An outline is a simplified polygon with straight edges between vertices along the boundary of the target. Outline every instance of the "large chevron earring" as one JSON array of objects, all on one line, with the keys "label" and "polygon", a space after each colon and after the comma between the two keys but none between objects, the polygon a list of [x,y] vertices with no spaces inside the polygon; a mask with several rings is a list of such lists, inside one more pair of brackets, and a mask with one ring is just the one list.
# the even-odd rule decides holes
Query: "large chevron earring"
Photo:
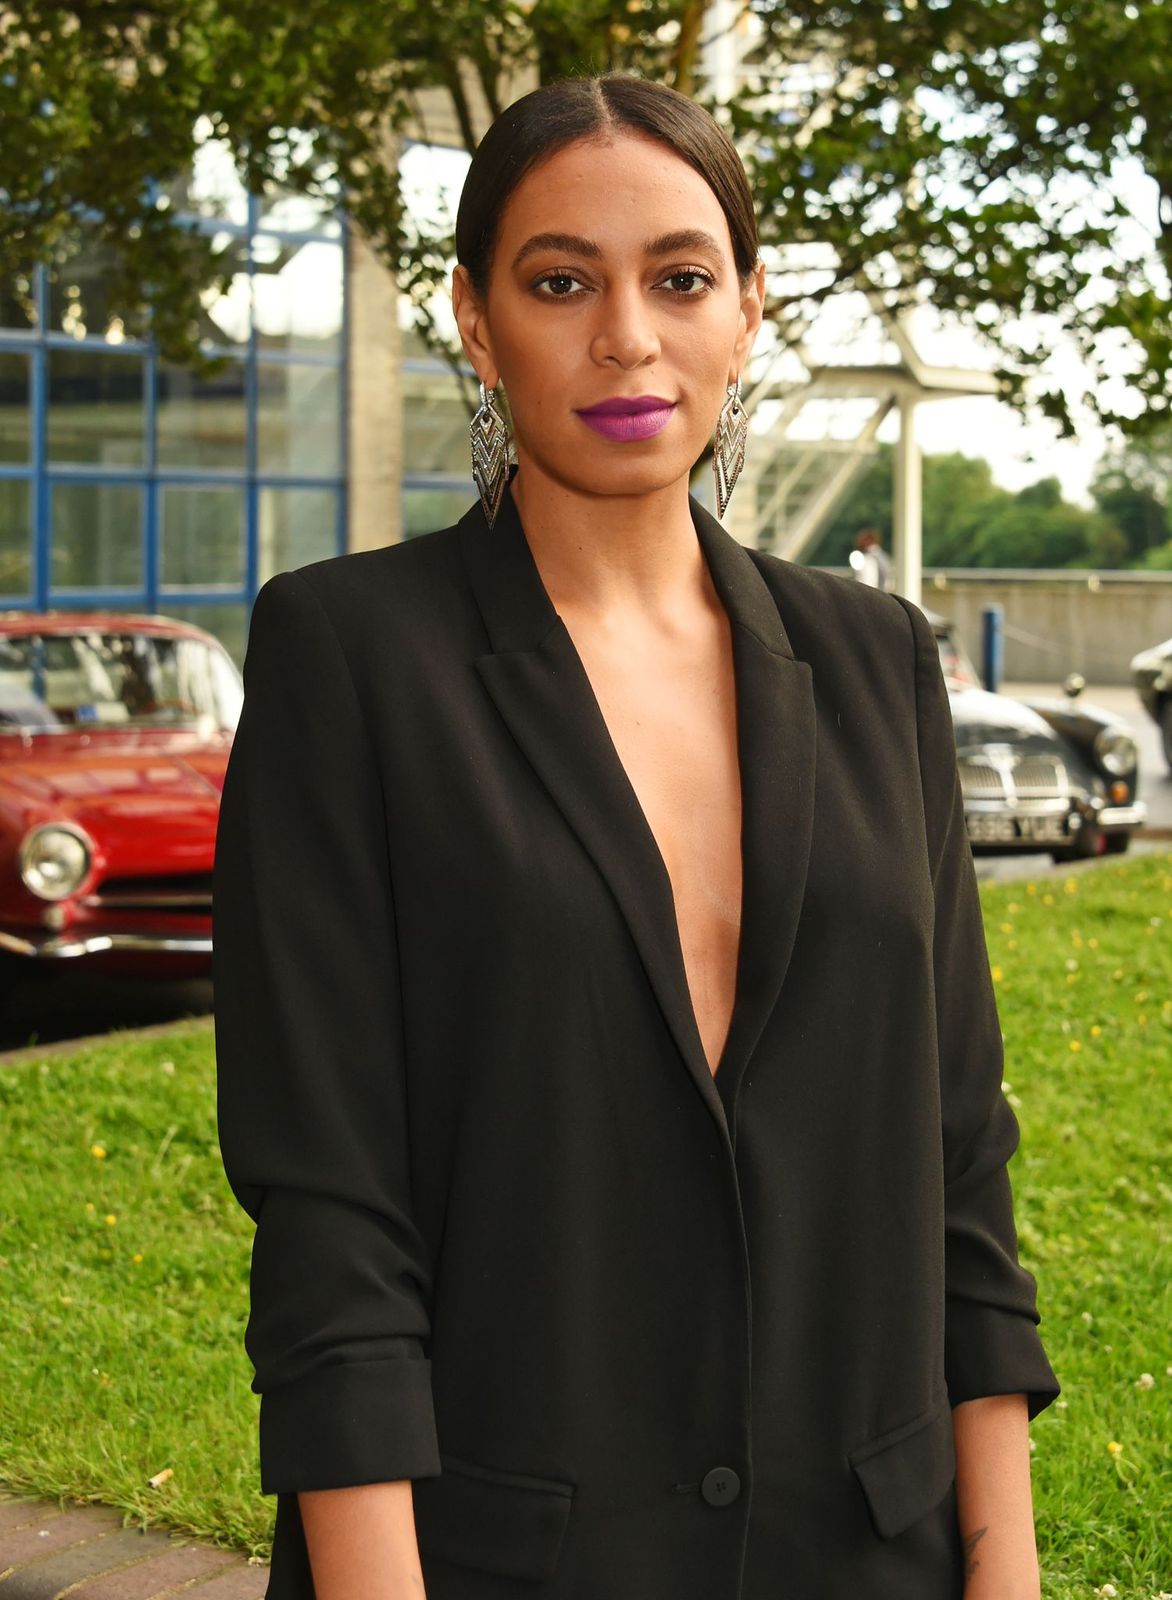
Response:
[{"label": "large chevron earring", "polygon": [[479,388],[479,406],[471,421],[470,427],[473,476],[488,525],[493,526],[499,511],[508,478],[508,433],[504,418],[495,406],[495,389],[489,389],[480,381]]},{"label": "large chevron earring", "polygon": [[740,400],[740,377],[732,384],[728,385],[727,396],[719,415],[714,442],[713,459],[718,515],[723,516],[744,463],[749,418]]}]

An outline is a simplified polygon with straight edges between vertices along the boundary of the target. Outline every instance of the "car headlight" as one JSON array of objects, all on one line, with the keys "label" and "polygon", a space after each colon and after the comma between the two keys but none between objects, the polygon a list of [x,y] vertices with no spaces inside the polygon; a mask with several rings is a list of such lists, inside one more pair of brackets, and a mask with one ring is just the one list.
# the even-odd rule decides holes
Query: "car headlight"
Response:
[{"label": "car headlight", "polygon": [[1102,729],[1096,734],[1093,747],[1095,756],[1106,771],[1115,775],[1120,775],[1133,771],[1137,764],[1137,748],[1134,740],[1128,735],[1107,729]]},{"label": "car headlight", "polygon": [[46,824],[33,829],[24,838],[19,851],[19,870],[24,885],[33,894],[42,899],[56,901],[66,899],[77,890],[89,872],[92,858],[90,842],[80,829],[60,824]]}]

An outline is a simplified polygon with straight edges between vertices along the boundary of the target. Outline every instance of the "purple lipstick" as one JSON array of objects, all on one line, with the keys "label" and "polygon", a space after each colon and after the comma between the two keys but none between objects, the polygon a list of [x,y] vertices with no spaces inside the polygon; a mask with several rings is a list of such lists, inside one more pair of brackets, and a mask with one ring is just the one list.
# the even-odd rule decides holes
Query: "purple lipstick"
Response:
[{"label": "purple lipstick", "polygon": [[659,433],[667,424],[675,408],[675,403],[656,396],[640,396],[631,398],[611,398],[590,407],[578,410],[577,414],[586,425],[607,439],[617,442],[631,442],[649,439]]}]

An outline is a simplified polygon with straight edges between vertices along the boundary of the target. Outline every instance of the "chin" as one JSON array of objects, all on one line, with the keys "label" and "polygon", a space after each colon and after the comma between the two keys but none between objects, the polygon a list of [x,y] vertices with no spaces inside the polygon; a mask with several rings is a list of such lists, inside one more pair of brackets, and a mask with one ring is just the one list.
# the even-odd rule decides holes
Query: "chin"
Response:
[{"label": "chin", "polygon": [[[612,446],[601,460],[602,452],[579,451],[567,459],[556,460],[539,454],[532,458],[544,474],[575,493],[598,496],[640,496],[660,493],[689,478],[692,466],[703,450],[703,442],[691,456],[683,455],[676,449],[661,452],[643,449],[640,459],[633,455],[638,446]],[[624,459],[627,450],[633,453]]]}]

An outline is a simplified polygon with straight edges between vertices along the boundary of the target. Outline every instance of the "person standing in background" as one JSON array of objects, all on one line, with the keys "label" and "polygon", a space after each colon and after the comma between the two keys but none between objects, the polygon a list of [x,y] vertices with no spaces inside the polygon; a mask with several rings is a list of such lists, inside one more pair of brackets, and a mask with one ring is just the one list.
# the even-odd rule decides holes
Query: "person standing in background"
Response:
[{"label": "person standing in background", "polygon": [[850,562],[854,577],[867,585],[889,592],[892,587],[890,558],[882,545],[878,531],[873,525],[866,525],[858,531]]}]

